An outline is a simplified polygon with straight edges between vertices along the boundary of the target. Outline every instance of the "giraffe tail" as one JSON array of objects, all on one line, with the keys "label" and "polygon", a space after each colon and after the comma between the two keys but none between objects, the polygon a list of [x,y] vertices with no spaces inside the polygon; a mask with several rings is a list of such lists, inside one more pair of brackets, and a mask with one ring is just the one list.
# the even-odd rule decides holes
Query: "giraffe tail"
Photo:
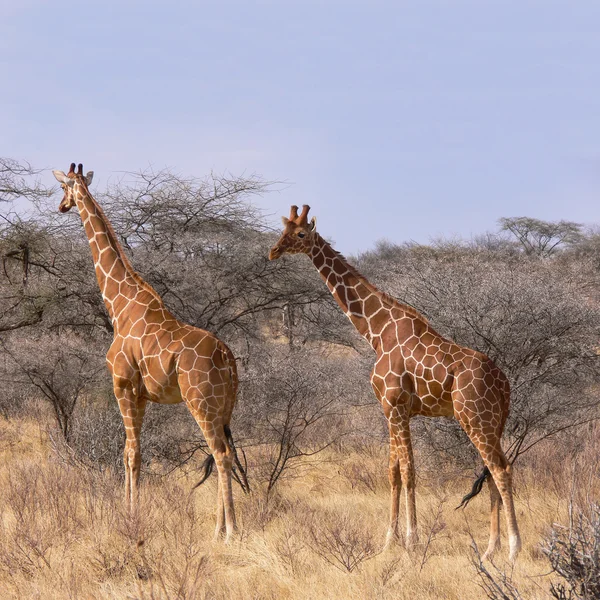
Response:
[{"label": "giraffe tail", "polygon": [[228,442],[233,452],[235,466],[232,471],[232,475],[233,477],[241,487],[245,494],[249,494],[251,492],[247,477],[247,463],[245,454],[243,450],[241,450],[244,460],[244,465],[242,465],[237,452],[232,434],[229,425],[224,425],[224,431]]},{"label": "giraffe tail", "polygon": [[470,500],[481,492],[484,483],[491,474],[487,466],[485,466],[481,474],[475,481],[471,490],[468,494],[464,496],[459,506],[456,507],[456,510],[466,507]]},{"label": "giraffe tail", "polygon": [[215,464],[215,460],[212,454],[209,454],[205,460],[202,466],[203,474],[199,482],[194,485],[192,489],[195,489],[205,482],[211,474],[213,470]]}]

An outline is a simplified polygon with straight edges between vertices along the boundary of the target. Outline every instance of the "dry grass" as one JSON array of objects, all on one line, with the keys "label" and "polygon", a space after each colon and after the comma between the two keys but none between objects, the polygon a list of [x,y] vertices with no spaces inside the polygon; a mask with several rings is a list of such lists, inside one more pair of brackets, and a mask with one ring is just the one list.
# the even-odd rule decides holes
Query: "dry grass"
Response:
[{"label": "dry grass", "polygon": [[[0,587],[2,598],[125,598],[132,599],[307,598],[359,598],[478,599],[484,597],[473,566],[470,535],[485,549],[488,526],[488,501],[483,496],[474,500],[466,511],[453,510],[469,483],[442,483],[420,481],[417,496],[421,545],[411,554],[399,547],[382,552],[388,513],[385,449],[359,455],[331,455],[329,461],[319,463],[302,478],[283,482],[278,493],[267,502],[258,491],[248,498],[235,491],[241,530],[237,540],[229,546],[212,541],[216,487],[214,478],[190,495],[192,482],[177,472],[165,478],[143,478],[140,519],[131,521],[122,510],[122,485],[119,477],[91,472],[59,461],[34,421],[0,422]],[[549,566],[539,547],[553,522],[566,520],[571,479],[581,470],[561,459],[560,465],[522,469],[519,474],[517,506],[525,548],[511,575],[523,598],[548,598]],[[497,564],[503,567],[504,551]]]}]

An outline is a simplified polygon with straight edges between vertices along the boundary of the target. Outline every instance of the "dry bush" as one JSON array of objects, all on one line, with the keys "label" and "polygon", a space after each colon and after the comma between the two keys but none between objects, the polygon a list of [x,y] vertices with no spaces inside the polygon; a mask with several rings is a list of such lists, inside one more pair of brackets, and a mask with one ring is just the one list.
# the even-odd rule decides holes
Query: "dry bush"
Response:
[{"label": "dry bush", "polygon": [[566,581],[553,584],[551,591],[553,597],[560,600],[574,598],[588,600],[600,597],[600,507],[597,503],[586,507],[585,513],[571,508],[570,515],[570,522],[567,527],[555,525],[545,548],[553,570]]},{"label": "dry bush", "polygon": [[514,583],[510,571],[504,570],[497,567],[493,564],[486,564],[482,562],[480,554],[475,543],[473,541],[473,552],[472,563],[476,571],[479,578],[479,584],[485,595],[485,597],[491,600],[525,600]]},{"label": "dry bush", "polygon": [[[254,479],[265,487],[268,495],[281,480],[300,476],[314,461],[309,462],[303,459],[316,456],[339,442],[349,434],[349,425],[345,418],[348,411],[345,400],[350,394],[355,377],[351,375],[344,363],[335,357],[324,359],[307,348],[290,349],[284,345],[268,353],[264,347],[257,349],[253,363],[247,367],[243,375],[241,400],[235,420],[243,426],[237,433],[242,436],[246,445],[260,444],[260,462],[253,466]],[[338,376],[341,369],[347,378]]]},{"label": "dry bush", "polygon": [[[388,449],[386,443],[376,443],[366,439],[362,438],[345,444],[340,449],[343,454],[344,458],[338,465],[338,475],[349,483],[350,489],[375,495],[389,492],[388,469]],[[373,406],[372,411],[379,411],[379,407]]]},{"label": "dry bush", "polygon": [[307,543],[311,550],[326,562],[337,569],[350,573],[361,566],[363,562],[372,558],[381,551],[372,531],[364,527],[360,521],[348,511],[340,512],[327,512],[317,515],[313,513],[307,528]]},{"label": "dry bush", "polygon": [[43,399],[51,406],[57,427],[65,440],[69,441],[72,428],[72,419],[77,403],[84,394],[91,392],[100,381],[106,369],[103,358],[96,347],[87,343],[80,337],[67,332],[60,335],[53,333],[28,336],[12,336],[8,342],[0,339],[0,348],[4,354],[4,368],[0,375],[0,380],[9,385],[9,389],[18,390],[22,395],[31,396],[36,395]]},{"label": "dry bush", "polygon": [[296,576],[300,574],[305,567],[306,562],[304,556],[306,545],[301,536],[295,523],[287,516],[285,516],[280,526],[280,532],[275,540],[275,551],[279,559],[286,569],[288,569],[292,576]]},{"label": "dry bush", "polygon": [[[184,404],[172,405],[161,405],[154,403],[149,403],[145,416],[141,436],[142,470],[155,475],[163,475],[177,468],[196,468],[206,455],[207,446],[200,429]],[[74,459],[83,461],[85,465],[96,469],[111,468],[119,471],[122,467],[125,435],[121,413],[110,389],[102,396],[97,396],[79,404],[74,412],[72,433],[69,443],[69,450]]]}]

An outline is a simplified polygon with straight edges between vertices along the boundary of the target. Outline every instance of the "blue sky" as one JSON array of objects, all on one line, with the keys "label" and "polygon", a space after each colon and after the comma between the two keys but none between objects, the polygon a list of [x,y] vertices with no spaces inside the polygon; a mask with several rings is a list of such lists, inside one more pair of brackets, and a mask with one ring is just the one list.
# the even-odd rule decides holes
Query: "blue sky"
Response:
[{"label": "blue sky", "polygon": [[274,226],[292,203],[310,203],[322,234],[335,240],[337,249],[350,254],[373,246],[377,239],[426,241],[439,235],[468,237],[495,228],[498,217],[527,215],[550,220],[563,218],[591,224],[600,222],[600,1],[404,2],[351,1],[207,2],[48,2],[0,0],[0,54],[3,82],[0,98],[0,155],[28,160],[42,169],[65,168],[74,160],[95,171],[99,188],[124,171],[168,167],[181,174],[203,176],[210,171],[259,174],[267,179],[289,182],[281,191],[257,200]]}]

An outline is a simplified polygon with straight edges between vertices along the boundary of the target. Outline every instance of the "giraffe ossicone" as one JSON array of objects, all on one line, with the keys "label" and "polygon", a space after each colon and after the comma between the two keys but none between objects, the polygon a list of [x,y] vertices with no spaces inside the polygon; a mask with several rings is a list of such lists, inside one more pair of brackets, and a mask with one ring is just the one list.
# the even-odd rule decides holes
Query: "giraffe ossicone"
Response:
[{"label": "giraffe ossicone", "polygon": [[126,439],[124,452],[126,503],[132,512],[137,511],[141,460],[140,437],[143,418],[148,401],[166,404],[185,403],[203,432],[211,453],[205,464],[205,478],[216,464],[218,479],[216,537],[225,532],[227,542],[236,529],[232,489],[232,468],[235,461],[245,490],[249,489],[245,473],[238,461],[229,426],[236,399],[238,381],[235,359],[229,348],[213,334],[179,321],[168,311],[159,295],[132,267],[106,215],[91,194],[88,187],[93,177],[92,170],[84,175],[82,163],[77,170],[72,162],[69,172],[53,171],[65,193],[58,209],[64,213],[77,206],[90,245],[97,279],[114,331],[113,341],[107,353],[107,364],[113,378],[113,387],[125,425]]},{"label": "giraffe ossicone", "polygon": [[441,336],[416,309],[400,302],[375,287],[324,240],[316,230],[316,220],[308,221],[309,206],[305,204],[299,216],[297,206],[292,206],[289,218],[283,218],[284,230],[279,240],[269,252],[271,261],[285,254],[305,253],[310,258],[338,304],[359,332],[373,348],[377,357],[371,376],[371,384],[387,418],[390,440],[389,478],[391,486],[390,522],[387,537],[388,542],[399,538],[399,505],[401,488],[405,489],[406,511],[406,544],[410,547],[418,541],[415,496],[415,472],[410,430],[410,418],[417,415],[433,417],[455,417],[480,454],[491,476],[487,478],[491,499],[490,541],[484,557],[489,558],[500,548],[499,518],[501,504],[505,507],[510,556],[513,560],[520,550],[521,544],[513,500],[511,467],[501,447],[501,438],[509,409],[509,383],[503,372],[484,354],[459,345]]}]

